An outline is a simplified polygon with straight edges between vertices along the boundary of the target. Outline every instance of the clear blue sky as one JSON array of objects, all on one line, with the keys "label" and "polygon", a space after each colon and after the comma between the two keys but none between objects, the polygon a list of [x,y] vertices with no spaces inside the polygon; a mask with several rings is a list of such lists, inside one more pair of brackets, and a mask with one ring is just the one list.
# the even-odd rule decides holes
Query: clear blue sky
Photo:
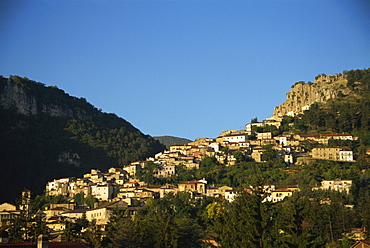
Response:
[{"label": "clear blue sky", "polygon": [[344,0],[281,0],[210,1],[176,0],[169,1],[69,0],[1,0],[0,5],[0,76],[18,75],[49,85],[55,85],[72,96],[85,98],[96,107],[108,113],[114,113],[130,122],[144,133],[154,136],[169,135],[192,139],[203,137],[216,138],[222,130],[241,129],[255,117],[261,120],[271,116],[274,108],[286,99],[285,95],[296,81],[313,81],[315,76],[322,73],[329,74],[339,73],[345,70],[370,68],[370,1]]}]

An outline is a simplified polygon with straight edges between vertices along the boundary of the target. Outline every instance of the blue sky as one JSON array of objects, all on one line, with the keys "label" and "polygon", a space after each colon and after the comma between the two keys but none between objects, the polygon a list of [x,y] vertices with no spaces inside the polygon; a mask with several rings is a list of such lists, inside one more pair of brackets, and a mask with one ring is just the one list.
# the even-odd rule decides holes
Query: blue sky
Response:
[{"label": "blue sky", "polygon": [[296,81],[313,81],[315,76],[322,73],[329,74],[340,73],[344,70],[370,68],[370,1],[338,0],[279,0],[212,1],[174,0],[170,1],[68,0],[2,0],[0,4],[0,14],[2,18],[0,25],[0,76],[18,75],[49,85],[55,85],[72,96],[85,98],[96,107],[124,118],[145,133],[153,136],[168,135],[192,139],[203,137],[215,138],[222,130],[241,129],[255,117],[261,120],[271,116],[274,108],[286,99],[285,95]]}]

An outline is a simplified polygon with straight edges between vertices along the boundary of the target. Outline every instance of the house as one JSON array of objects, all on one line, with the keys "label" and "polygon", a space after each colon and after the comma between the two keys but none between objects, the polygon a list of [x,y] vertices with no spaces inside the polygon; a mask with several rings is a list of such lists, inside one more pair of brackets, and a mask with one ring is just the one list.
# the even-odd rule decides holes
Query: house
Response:
[{"label": "house", "polygon": [[220,144],[217,142],[214,142],[210,143],[208,147],[212,149],[213,149],[214,152],[216,152],[220,151]]},{"label": "house", "polygon": [[278,142],[279,144],[283,145],[287,145],[287,140],[290,139],[290,135],[279,135],[274,137]]},{"label": "house", "polygon": [[75,210],[71,210],[63,211],[65,212],[61,213],[61,216],[66,218],[70,220],[74,220],[82,218],[84,214],[86,211],[86,209],[73,209]]},{"label": "house", "polygon": [[366,236],[366,229],[364,226],[360,228],[351,228],[349,233],[346,233],[346,235],[349,239],[356,240],[364,240]]},{"label": "house", "polygon": [[293,164],[294,162],[293,154],[284,154],[284,162],[288,164]]},{"label": "house", "polygon": [[292,196],[293,192],[293,191],[287,188],[279,188],[272,191],[270,197],[272,202],[276,202],[284,200],[285,197],[289,197]]},{"label": "house", "polygon": [[330,139],[349,140],[355,140],[358,138],[350,134],[341,134],[333,133],[331,134],[314,134],[300,135],[296,135],[296,139],[297,137],[300,141],[307,140],[313,141],[326,145],[328,145],[328,143]]},{"label": "house", "polygon": [[56,216],[61,216],[62,213],[68,210],[71,210],[63,207],[50,207],[49,209],[42,211],[46,214],[46,218],[49,219]]},{"label": "house", "polygon": [[226,192],[228,190],[232,190],[232,187],[226,186],[222,186],[220,187],[211,187],[207,188],[206,193],[208,197],[225,198]]},{"label": "house", "polygon": [[233,143],[246,142],[248,139],[248,135],[246,134],[232,134],[230,135],[224,136],[224,141],[229,143]]},{"label": "house", "polygon": [[181,192],[192,192],[201,194],[205,194],[206,193],[206,189],[207,181],[203,180],[198,180],[200,181],[186,181],[178,184],[178,191]]},{"label": "house", "polygon": [[57,220],[48,221],[46,224],[46,226],[54,232],[59,232],[65,230],[67,225],[67,222],[61,219],[55,219]]},{"label": "house", "polygon": [[339,152],[339,160],[342,161],[346,161],[350,162],[354,161],[353,156],[353,152],[351,151],[345,150],[343,150]]},{"label": "house", "polygon": [[169,178],[175,175],[176,173],[176,166],[174,165],[166,165],[162,166],[154,171],[153,175],[158,178]]},{"label": "house", "polygon": [[351,141],[355,139],[351,134],[345,133],[340,134],[336,133],[331,133],[333,134],[323,134],[322,136],[326,137],[328,139],[332,139],[347,140],[351,140]]},{"label": "house", "polygon": [[189,145],[183,144],[185,145],[176,145],[170,146],[170,153],[178,152],[184,155],[187,155],[187,151],[191,149],[192,147],[193,146]]},{"label": "house", "polygon": [[280,128],[282,120],[283,120],[283,118],[275,116],[274,116],[267,118],[261,122],[265,125],[272,125],[276,127],[278,129]]},{"label": "house", "polygon": [[143,188],[137,188],[126,191],[120,191],[117,195],[118,198],[127,199],[127,198],[136,199],[140,199],[157,198],[159,195],[159,193]]},{"label": "house", "polygon": [[54,179],[53,181],[47,183],[46,187],[46,191],[47,195],[52,195],[56,196],[61,195],[66,196],[75,189],[75,180],[74,176],[69,178]]},{"label": "house", "polygon": [[349,161],[347,162],[353,161],[353,152],[351,151],[343,150],[342,148],[338,147],[315,147],[314,149],[313,147],[311,154],[313,159],[333,160],[334,161]]},{"label": "house", "polygon": [[101,185],[91,186],[91,195],[98,199],[98,200],[102,201],[106,201],[111,199],[112,198],[113,190],[113,186],[109,184],[105,184],[107,185]]},{"label": "house", "polygon": [[134,178],[137,171],[141,170],[144,166],[145,162],[141,161],[136,161],[138,162],[134,162],[129,165],[124,167],[123,170],[127,172],[130,177]]},{"label": "house", "polygon": [[0,205],[0,229],[3,228],[7,227],[10,223],[11,220],[15,218],[15,216],[20,214],[20,211],[16,209],[16,206],[8,203],[4,203]]},{"label": "house", "polygon": [[360,240],[362,241],[358,241],[349,248],[370,248],[370,240]]},{"label": "house", "polygon": [[257,139],[260,140],[272,139],[272,133],[270,132],[260,132],[262,133],[257,133]]},{"label": "house", "polygon": [[320,188],[320,189],[325,190],[332,190],[341,192],[345,192],[348,194],[352,185],[352,180],[343,180],[338,179],[334,180],[324,180],[320,183],[322,184]]},{"label": "house", "polygon": [[255,147],[257,148],[253,148],[251,156],[253,160],[254,159],[257,162],[262,162],[262,158],[263,148],[259,147]]},{"label": "house", "polygon": [[128,211],[130,215],[134,215],[140,207],[136,207],[128,206],[127,202],[121,201],[114,201],[112,202],[108,202],[101,205],[95,208],[86,210],[86,217],[88,221],[96,221],[97,226],[98,225],[104,225],[108,223],[110,215],[114,210],[123,211]]},{"label": "house", "polygon": [[230,190],[226,190],[225,193],[225,200],[230,201],[228,202],[232,202],[234,200],[238,193],[238,190],[234,189]]},{"label": "house", "polygon": [[139,186],[139,183],[137,182],[125,182],[123,186],[123,188],[135,188]]},{"label": "house", "polygon": [[178,188],[173,185],[169,184],[167,184],[165,185],[160,187],[159,194],[160,198],[166,197],[164,196],[167,194],[177,194],[178,190]]}]

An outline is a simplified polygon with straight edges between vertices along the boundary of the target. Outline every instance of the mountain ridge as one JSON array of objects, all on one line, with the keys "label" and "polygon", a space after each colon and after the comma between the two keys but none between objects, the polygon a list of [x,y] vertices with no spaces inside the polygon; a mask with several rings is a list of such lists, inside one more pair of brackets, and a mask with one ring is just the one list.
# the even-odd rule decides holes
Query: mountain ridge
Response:
[{"label": "mountain ridge", "polygon": [[[0,176],[0,201],[6,200],[11,201],[15,199],[24,188],[28,188],[37,194],[41,193],[46,182],[55,178],[71,176],[79,176],[93,168],[106,170],[110,167],[120,167],[131,162],[144,159],[166,149],[164,145],[150,136],[144,134],[127,121],[113,114],[104,113],[93,106],[83,98],[71,97],[63,91],[54,86],[47,87],[43,84],[15,76],[11,76],[8,78],[0,77],[0,115],[1,119],[0,128],[0,166],[3,172]],[[60,154],[76,154],[80,159],[77,163],[67,164]]]},{"label": "mountain ridge", "polygon": [[157,140],[166,146],[166,147],[168,150],[170,146],[175,145],[181,145],[186,144],[192,141],[192,140],[189,139],[172,136],[165,135],[163,136],[153,136],[153,138]]}]

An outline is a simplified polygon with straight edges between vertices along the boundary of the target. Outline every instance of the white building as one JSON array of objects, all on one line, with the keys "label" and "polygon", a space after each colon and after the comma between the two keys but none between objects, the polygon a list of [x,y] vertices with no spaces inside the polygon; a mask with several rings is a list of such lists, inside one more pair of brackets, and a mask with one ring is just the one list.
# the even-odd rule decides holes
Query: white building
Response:
[{"label": "white building", "polygon": [[289,197],[292,196],[293,193],[292,190],[285,188],[278,188],[280,189],[276,189],[271,192],[270,198],[272,202],[276,202],[284,200],[285,197]]},{"label": "white building", "polygon": [[237,134],[233,135],[228,135],[224,137],[225,142],[233,143],[246,142],[247,138],[248,140],[248,135],[246,134]]},{"label": "white building", "polygon": [[262,133],[257,133],[257,139],[259,140],[272,139],[272,133],[270,132],[264,132]]},{"label": "white building", "polygon": [[210,146],[208,147],[212,148],[215,152],[219,152],[220,148],[220,144],[218,142],[214,142],[208,145]]},{"label": "white building", "polygon": [[91,195],[98,199],[98,200],[103,201],[107,201],[111,199],[113,191],[113,187],[110,185],[93,185],[95,186],[91,186]]},{"label": "white building", "polygon": [[225,200],[229,201],[230,202],[234,201],[234,200],[238,193],[238,190],[232,189],[230,190],[225,190]]},{"label": "white building", "polygon": [[333,190],[341,192],[345,192],[348,194],[352,185],[352,180],[343,180],[337,179],[335,180],[323,180],[321,183],[322,186],[320,188],[323,190]]},{"label": "white building", "polygon": [[340,160],[341,161],[354,161],[353,158],[353,152],[351,151],[341,151],[339,152]]}]

